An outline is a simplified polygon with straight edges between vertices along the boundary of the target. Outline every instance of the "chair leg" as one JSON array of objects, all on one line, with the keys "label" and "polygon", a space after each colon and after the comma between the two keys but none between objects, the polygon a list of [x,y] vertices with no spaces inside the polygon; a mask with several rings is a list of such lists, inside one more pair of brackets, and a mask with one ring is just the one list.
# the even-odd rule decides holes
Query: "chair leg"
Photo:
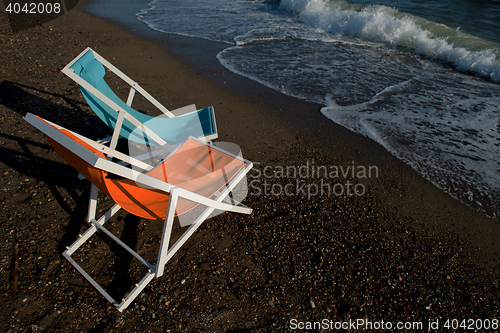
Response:
[{"label": "chair leg", "polygon": [[156,268],[156,277],[163,276],[165,265],[199,227],[210,215],[213,212],[214,208],[208,206],[205,210],[175,243],[169,249],[171,234],[175,212],[175,207],[177,203],[178,199],[175,189],[172,189],[166,216],[158,258]]},{"label": "chair leg", "polygon": [[[65,251],[63,254],[64,256],[89,282],[95,288],[111,303],[121,312],[127,308],[131,303],[149,283],[155,276],[155,271],[150,270],[138,284],[136,284],[134,289],[123,299],[121,303],[117,303],[115,299],[108,293],[81,267],[69,256],[71,255],[70,251]],[[96,232],[94,230],[92,233]]]},{"label": "chair leg", "polygon": [[[115,236],[102,226],[113,216],[113,215],[122,208],[117,204],[114,205],[96,221],[97,200],[98,188],[92,185],[89,201],[89,206],[87,220],[91,225],[72,245],[67,248],[63,255],[82,275],[91,285],[95,288],[111,303],[117,308],[120,312],[127,308],[130,304],[156,275],[154,266],[150,264]],[[97,230],[103,231],[120,245],[133,255],[149,268],[148,272],[144,277],[127,296],[123,299],[121,303],[117,303],[113,297],[112,297],[70,256],[79,249],[89,238],[95,234]]]},{"label": "chair leg", "polygon": [[214,209],[215,208],[207,208],[202,215],[198,218],[196,222],[191,225],[184,233],[174,244],[170,249],[166,250],[162,250],[159,255],[159,260],[157,264],[157,273],[156,277],[159,277],[163,275],[165,265],[175,254],[189,238],[201,225],[204,222]]},{"label": "chair leg", "polygon": [[[79,237],[71,246],[67,247],[64,253],[65,256],[69,256],[72,254],[96,232],[97,228],[92,224],[84,233],[79,235]],[[89,205],[87,217],[87,222],[91,222],[95,220],[97,208],[97,202],[98,188],[92,184],[90,190]],[[101,225],[105,223],[117,210],[115,205],[99,219]],[[105,217],[110,216],[107,218]]]},{"label": "chair leg", "polygon": [[178,200],[178,196],[175,188],[170,191],[170,196],[165,219],[160,246],[156,267],[156,277],[159,277],[163,275],[165,265],[168,260],[165,254],[168,252],[175,213],[175,208]]},{"label": "chair leg", "polygon": [[96,215],[97,208],[97,204],[98,188],[93,184],[91,184],[88,212],[87,217],[87,222],[90,222],[95,219]]},{"label": "chair leg", "polygon": [[120,304],[115,304],[115,305],[120,312],[121,312],[127,308],[149,283],[155,276],[155,274],[153,271],[149,271],[139,283],[135,285],[135,288],[124,298]]}]

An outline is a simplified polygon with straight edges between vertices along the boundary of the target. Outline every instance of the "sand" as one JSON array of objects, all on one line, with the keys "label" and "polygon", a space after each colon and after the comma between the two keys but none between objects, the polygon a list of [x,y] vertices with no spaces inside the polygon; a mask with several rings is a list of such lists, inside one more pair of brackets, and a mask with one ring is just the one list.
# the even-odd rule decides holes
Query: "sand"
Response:
[{"label": "sand", "polygon": [[[499,319],[499,246],[500,224],[476,212],[439,190],[371,140],[355,134],[327,120],[319,111],[320,106],[288,97],[227,72],[214,61],[202,62],[172,55],[180,39],[143,39],[119,26],[85,13],[77,7],[61,17],[28,29],[12,33],[5,13],[1,13],[0,62],[1,171],[2,179],[2,254],[0,274],[2,280],[0,328],[5,332],[34,331],[127,332],[131,331],[172,332],[278,332],[325,319],[332,323],[359,319],[396,324],[399,320],[421,323],[426,330],[430,321],[439,320],[442,329],[448,319]],[[250,216],[226,213],[207,221],[169,263],[164,277],[154,280],[127,310],[120,313],[94,290],[62,256],[65,247],[87,228],[85,221],[89,188],[88,182],[78,180],[76,172],[54,153],[45,137],[22,119],[28,111],[95,139],[110,133],[84,102],[77,85],[59,71],[86,47],[91,47],[139,83],[170,110],[193,103],[200,107],[214,105],[220,140],[239,144],[245,157],[257,165],[248,179],[250,187],[245,204],[255,209]],[[80,255],[95,276],[115,294],[123,296],[139,276],[140,268],[132,259],[104,241],[95,240]],[[147,258],[153,258],[162,228],[158,222],[139,219],[124,212],[111,221],[111,229]],[[342,170],[355,166],[356,175],[313,177],[312,169]],[[159,113],[139,98],[134,106],[154,115]],[[109,81],[119,87],[118,94],[126,97],[127,89],[114,78]],[[344,188],[343,196],[328,191],[325,182],[338,190]],[[289,167],[303,174],[279,173]],[[357,171],[372,169],[371,177]],[[103,206],[111,204],[103,198]]]}]

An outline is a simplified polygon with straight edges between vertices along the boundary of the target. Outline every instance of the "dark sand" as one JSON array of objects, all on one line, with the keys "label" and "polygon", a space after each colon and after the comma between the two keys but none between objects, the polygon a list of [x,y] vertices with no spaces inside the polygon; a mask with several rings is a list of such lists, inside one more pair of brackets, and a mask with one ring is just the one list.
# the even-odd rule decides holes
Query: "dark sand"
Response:
[{"label": "dark sand", "polygon": [[[143,40],[120,27],[76,9],[54,20],[13,34],[3,10],[0,19],[0,115],[1,119],[0,148],[2,238],[0,274],[2,280],[0,329],[5,332],[39,331],[76,332],[164,332],[280,332],[290,330],[290,320],[306,321],[363,319],[388,322],[408,321],[421,322],[426,331],[429,320],[439,320],[442,329],[446,319],[500,319],[499,298],[500,223],[485,217],[443,193],[369,139],[355,134],[329,121],[319,113],[320,106],[287,97],[224,70],[215,61],[179,60],[166,51],[170,46],[178,50],[181,39]],[[111,133],[88,108],[75,83],[58,71],[88,45],[139,83],[169,109],[195,103],[200,107],[215,105],[220,141],[231,141],[241,146],[244,157],[274,171],[283,166],[328,166],[378,166],[379,178],[322,179],[327,182],[362,184],[367,191],[363,196],[291,195],[256,195],[265,180],[277,191],[290,183],[320,184],[320,178],[266,177],[253,171],[246,204],[255,210],[250,216],[227,213],[207,221],[169,263],[164,276],[154,280],[127,310],[119,314],[60,254],[84,229],[89,185],[53,152],[45,137],[22,119],[28,111],[95,139]],[[116,295],[122,296],[137,280],[142,267],[111,245],[97,239],[78,255],[94,275]],[[153,263],[163,225],[122,212],[110,222],[111,229]],[[159,114],[140,99],[135,106]],[[211,44],[194,42],[208,47],[208,54],[214,53]],[[118,92],[125,96],[127,92],[123,85]]]}]

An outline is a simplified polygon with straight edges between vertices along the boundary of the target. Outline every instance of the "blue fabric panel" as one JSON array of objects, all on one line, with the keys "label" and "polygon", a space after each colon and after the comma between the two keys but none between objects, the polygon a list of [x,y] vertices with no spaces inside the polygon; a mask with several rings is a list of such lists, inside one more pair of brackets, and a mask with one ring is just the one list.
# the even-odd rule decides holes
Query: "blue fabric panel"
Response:
[{"label": "blue fabric panel", "polygon": [[[209,107],[184,115],[173,118],[161,117],[153,117],[137,111],[129,106],[118,97],[107,84],[104,79],[105,73],[105,68],[99,61],[95,60],[93,54],[90,50],[71,66],[74,72],[137,119],[165,141],[170,144],[178,143],[182,142],[190,136],[199,137],[210,135],[215,133],[215,125],[213,121],[213,108]],[[87,90],[80,86],[83,95],[89,105],[99,118],[108,126],[112,129],[115,127],[118,114],[115,110],[99,99]],[[144,143],[155,144],[150,138],[146,136],[131,123],[125,119],[120,134],[121,136],[139,143]]]}]

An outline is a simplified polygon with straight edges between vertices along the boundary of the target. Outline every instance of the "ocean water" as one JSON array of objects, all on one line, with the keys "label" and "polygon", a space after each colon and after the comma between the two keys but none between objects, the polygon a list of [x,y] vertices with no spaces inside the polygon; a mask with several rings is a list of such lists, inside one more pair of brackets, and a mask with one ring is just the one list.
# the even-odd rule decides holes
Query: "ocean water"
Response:
[{"label": "ocean water", "polygon": [[393,154],[407,163],[435,185],[461,201],[495,219],[500,219],[500,0],[471,1],[467,0],[451,1],[396,0],[392,1],[294,0],[268,1],[258,0],[155,0],[137,14],[137,18],[152,29],[162,32],[207,39],[226,43],[228,47],[216,56],[221,64],[233,72],[252,79],[285,94],[324,104],[321,111],[327,121],[332,121],[375,140]]}]

